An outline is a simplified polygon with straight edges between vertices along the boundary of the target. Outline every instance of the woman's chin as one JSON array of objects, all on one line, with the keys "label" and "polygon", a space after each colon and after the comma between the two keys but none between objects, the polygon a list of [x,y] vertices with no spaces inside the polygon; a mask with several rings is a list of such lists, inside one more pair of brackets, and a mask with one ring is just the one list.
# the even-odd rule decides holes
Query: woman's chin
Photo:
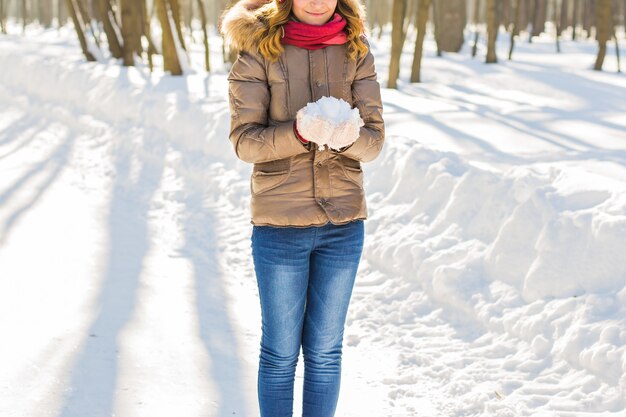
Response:
[{"label": "woman's chin", "polygon": [[301,21],[308,24],[313,25],[322,25],[328,22],[332,16],[328,14],[315,15],[313,14],[307,14]]}]

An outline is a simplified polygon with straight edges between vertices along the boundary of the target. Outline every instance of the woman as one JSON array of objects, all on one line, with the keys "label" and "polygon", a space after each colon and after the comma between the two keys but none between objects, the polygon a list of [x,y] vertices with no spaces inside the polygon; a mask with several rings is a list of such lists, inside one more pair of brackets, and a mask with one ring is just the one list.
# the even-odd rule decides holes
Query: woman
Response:
[{"label": "woman", "polygon": [[[259,404],[262,417],[292,416],[295,370],[301,346],[304,360],[303,417],[325,417],[334,415],[339,392],[341,355],[344,324],[363,245],[363,220],[367,217],[361,162],[371,161],[380,153],[384,138],[381,97],[372,55],[364,38],[363,13],[358,0],[241,0],[223,15],[221,28],[226,40],[240,53],[229,74],[231,117],[230,139],[239,158],[254,165],[251,181],[252,251],[262,311],[262,334],[258,381]],[[297,120],[306,115],[303,107],[323,97],[341,99],[357,109],[362,120],[354,138],[340,129],[329,134],[341,147],[324,146],[313,130],[299,131]]]}]

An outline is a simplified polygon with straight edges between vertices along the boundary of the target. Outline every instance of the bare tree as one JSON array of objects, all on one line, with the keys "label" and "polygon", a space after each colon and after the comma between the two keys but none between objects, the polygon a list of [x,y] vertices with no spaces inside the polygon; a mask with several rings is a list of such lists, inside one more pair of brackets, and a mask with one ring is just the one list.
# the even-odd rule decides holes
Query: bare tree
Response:
[{"label": "bare tree", "polygon": [[434,17],[436,26],[439,30],[438,42],[440,50],[446,52],[459,52],[464,42],[464,36],[463,31],[467,22],[466,5],[466,0],[447,0],[438,3],[437,12]]},{"label": "bare tree", "polygon": [[388,81],[388,88],[397,88],[397,80],[399,76],[400,68],[400,61],[404,40],[404,28],[405,12],[407,4],[407,0],[393,0],[392,19],[392,37],[391,54]]},{"label": "bare tree", "polygon": [[176,41],[175,37],[178,37],[173,17],[170,0],[155,0],[155,5],[157,10],[157,14],[162,28],[162,43],[164,66],[164,70],[169,72],[173,75],[182,75],[182,68],[180,62],[176,45]]},{"label": "bare tree", "polygon": [[148,48],[147,52],[149,69],[152,73],[153,69],[153,61],[152,56],[157,53],[157,50],[151,35],[151,29],[152,11],[154,11],[154,5],[150,12],[148,12],[146,0],[141,0],[140,4],[141,6],[141,17],[144,37],[147,39],[148,44]]},{"label": "bare tree", "polygon": [[415,43],[415,48],[410,81],[416,83],[421,81],[421,63],[423,52],[423,42],[425,37],[427,24],[431,2],[431,0],[419,0],[417,12],[417,35]]},{"label": "bare tree", "polygon": [[203,2],[201,0],[197,0],[198,10],[200,15],[203,34],[205,53],[205,67],[206,71],[210,71],[210,54],[209,41],[207,29],[207,20]]},{"label": "bare tree", "polygon": [[585,32],[587,38],[590,37],[591,32],[591,28],[595,25],[596,7],[596,0],[585,0],[583,3],[583,10],[582,25]]},{"label": "bare tree", "polygon": [[497,21],[496,0],[487,0],[486,5],[487,34],[488,39],[487,44],[487,48],[486,63],[497,63],[496,46],[497,34],[498,28]]},{"label": "bare tree", "polygon": [[97,0],[97,4],[103,27],[108,42],[108,46],[112,56],[115,58],[122,58],[123,54],[122,49],[122,39],[118,38],[119,29],[111,4],[110,0]]},{"label": "bare tree", "polygon": [[558,35],[560,36],[563,30],[567,29],[570,25],[569,12],[570,14],[570,0],[559,0],[561,1],[558,24]]},{"label": "bare tree", "polygon": [[529,42],[534,37],[538,36],[545,31],[545,23],[547,19],[547,10],[548,4],[547,0],[534,0],[534,4],[532,18],[532,29],[531,33],[529,37]]},{"label": "bare tree", "polygon": [[606,44],[610,38],[611,30],[611,0],[598,0],[596,4],[596,17],[597,39],[599,47],[597,58],[594,66],[594,70],[600,71],[602,68],[607,48]]},{"label": "bare tree", "polygon": [[[226,43],[222,35],[222,51],[223,61],[226,63],[234,63],[237,57],[237,51],[233,48],[226,48]],[[237,2],[237,0],[218,0],[222,5],[220,10],[224,10],[227,8],[229,8]],[[220,14],[222,13],[217,13]]]},{"label": "bare tree", "polygon": [[49,28],[52,26],[52,19],[53,15],[52,10],[52,0],[40,0],[38,4],[38,15],[39,13],[38,20],[44,27]]},{"label": "bare tree", "polygon": [[476,57],[479,35],[480,13],[482,4],[482,0],[475,0],[474,5],[474,11],[473,22],[475,27],[474,40],[472,48],[472,57]]},{"label": "bare tree", "polygon": [[617,58],[617,72],[622,72],[622,64],[619,53],[619,44],[617,41],[617,35],[615,32],[615,27],[613,27],[613,39],[615,42],[615,58]]},{"label": "bare tree", "polygon": [[81,15],[80,10],[76,2],[78,0],[66,0],[66,5],[69,13],[71,17],[76,31],[78,36],[82,51],[88,61],[97,61],[93,55],[89,50],[86,39],[85,34],[85,25],[82,14]]},{"label": "bare tree", "polygon": [[520,18],[522,3],[521,5],[521,0],[514,0],[514,12],[513,23],[511,28],[510,39],[510,44],[508,56],[508,59],[511,60],[515,44],[515,37],[519,31],[518,28]]},{"label": "bare tree", "polygon": [[4,33],[5,34],[7,33],[6,24],[6,11],[5,0],[0,0],[0,32]]},{"label": "bare tree", "polygon": [[[441,27],[438,23],[436,18],[433,19],[434,31],[434,35],[436,47],[436,53],[438,57],[442,57],[442,51],[440,45],[440,37]],[[433,17],[437,17],[439,13],[438,10],[440,6],[441,0],[432,0]]]},{"label": "bare tree", "polygon": [[80,18],[82,22],[84,30],[90,33],[96,46],[99,48],[99,38],[94,28],[93,21],[89,12],[89,11],[84,3],[85,0],[73,0],[73,3]]},{"label": "bare tree", "polygon": [[576,40],[576,36],[577,32],[578,24],[580,21],[580,0],[573,0],[572,24],[572,40]]},{"label": "bare tree", "polygon": [[366,6],[368,11],[368,22],[370,29],[373,35],[375,28],[378,28],[378,32],[377,37],[380,38],[381,37],[384,25],[389,22],[390,18],[390,11],[391,9],[389,0],[367,0]]},{"label": "bare tree", "polygon": [[192,33],[193,6],[192,0],[180,0],[180,7],[182,19],[182,26],[189,32],[187,33]]},{"label": "bare tree", "polygon": [[66,2],[62,0],[57,0],[57,15],[58,23],[59,27],[60,27],[64,26],[67,21],[68,16],[67,11]]},{"label": "bare tree", "polygon": [[171,16],[178,36],[178,41],[182,49],[186,51],[186,46],[184,40],[182,29],[181,20],[180,5],[179,0],[167,0],[169,3],[171,12]]},{"label": "bare tree", "polygon": [[123,41],[123,62],[124,66],[133,66],[135,54],[141,55],[142,48],[141,45],[141,35],[143,31],[141,15],[141,4],[136,0],[120,0],[122,28],[121,29]]},{"label": "bare tree", "polygon": [[30,22],[29,13],[29,1],[27,0],[22,0],[21,4],[22,6],[21,10],[22,18],[22,24],[23,22],[22,28],[22,32],[25,33],[27,24]]},{"label": "bare tree", "polygon": [[[613,16],[611,27],[612,25],[612,36],[614,40],[615,45],[615,49],[617,64],[617,72],[619,73],[623,72],[621,70],[621,63],[619,45],[615,27],[614,17]],[[626,16],[623,15],[623,18],[626,18]]]},{"label": "bare tree", "polygon": [[564,13],[563,8],[566,7],[566,0],[561,0],[560,8],[558,4],[559,0],[553,0],[553,8],[552,6],[553,14],[553,21],[556,27],[556,47],[557,53],[561,53],[560,44],[560,38],[562,33],[561,16]]}]

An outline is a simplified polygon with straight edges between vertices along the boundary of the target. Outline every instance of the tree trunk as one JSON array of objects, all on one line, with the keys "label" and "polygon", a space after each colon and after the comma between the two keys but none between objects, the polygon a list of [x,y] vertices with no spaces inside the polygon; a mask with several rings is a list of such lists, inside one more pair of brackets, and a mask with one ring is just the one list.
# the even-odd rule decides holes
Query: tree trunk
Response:
[{"label": "tree trunk", "polygon": [[[617,72],[619,73],[623,72],[621,70],[621,62],[619,46],[617,35],[615,30],[615,26],[613,23],[612,27],[613,25],[612,33],[615,44],[615,49],[617,64]],[[623,17],[626,18],[626,16]]]},{"label": "tree trunk", "polygon": [[170,23],[170,17],[172,13],[170,9],[170,4],[168,0],[155,0],[155,5],[157,10],[157,14],[162,28],[162,45],[164,65],[164,70],[169,72],[173,75],[182,75],[182,68],[179,59],[174,38],[176,30]]},{"label": "tree trunk", "polygon": [[556,27],[556,45],[557,53],[561,53],[560,46],[560,39],[562,31],[561,20],[561,16],[563,4],[565,4],[565,0],[561,0],[561,4],[559,8],[558,0],[553,0],[553,21]]},{"label": "tree trunk", "polygon": [[122,58],[123,55],[122,50],[122,40],[118,38],[119,28],[118,28],[110,6],[110,0],[97,0],[98,2],[99,13],[101,17],[104,31],[108,42],[108,46],[112,56],[117,59]]},{"label": "tree trunk", "polygon": [[586,33],[586,37],[589,38],[591,35],[591,28],[595,25],[594,18],[596,14],[596,4],[595,0],[587,0],[583,2],[584,7],[583,12],[583,20],[582,18],[583,29]]},{"label": "tree trunk", "polygon": [[140,4],[141,6],[141,18],[143,30],[143,34],[146,38],[148,43],[148,52],[147,50],[149,68],[152,73],[153,70],[153,61],[152,57],[157,51],[151,36],[151,29],[152,11],[154,11],[154,5],[149,14],[147,8],[147,4],[146,0],[141,0]]},{"label": "tree trunk", "polygon": [[482,1],[480,0],[475,0],[474,7],[474,18],[475,32],[474,41],[472,49],[472,57],[475,57],[477,52],[477,48],[479,36],[480,30],[479,32],[480,16],[480,10],[482,5]]},{"label": "tree trunk", "polygon": [[466,0],[447,0],[438,3],[435,26],[439,29],[438,43],[441,50],[445,52],[459,52],[463,45],[464,41],[464,36],[463,31],[467,23],[466,6]]},{"label": "tree trunk", "polygon": [[59,27],[60,27],[64,26],[67,21],[67,11],[66,2],[62,0],[57,0],[57,13],[58,23]]},{"label": "tree trunk", "polygon": [[497,18],[496,23],[498,28],[503,24],[504,6],[504,0],[499,0],[501,1],[496,1],[496,14]]},{"label": "tree trunk", "polygon": [[181,47],[185,50],[187,49],[184,40],[182,31],[181,20],[181,16],[180,9],[179,0],[167,0],[169,3],[172,17],[175,25],[175,29],[178,35],[178,39]]},{"label": "tree trunk", "polygon": [[77,9],[81,17],[82,21],[84,25],[84,29],[86,30],[88,29],[92,36],[97,47],[100,48],[99,40],[94,28],[91,16],[82,0],[74,0],[75,4],[79,7]]},{"label": "tree trunk", "polygon": [[580,13],[580,0],[573,0],[574,4],[573,3],[572,22],[572,41],[576,40],[576,35],[579,21],[580,21],[579,17]]},{"label": "tree trunk", "polygon": [[197,0],[198,12],[200,16],[202,27],[204,43],[205,53],[205,68],[207,72],[210,72],[210,50],[209,39],[207,29],[207,20],[205,11],[204,6],[202,0]]},{"label": "tree trunk", "polygon": [[136,0],[120,0],[122,25],[121,29],[123,41],[123,66],[134,66],[134,58],[135,54],[140,55],[142,50],[141,43],[141,35],[143,31],[142,25],[142,21],[140,16],[141,12],[141,8],[140,3]]},{"label": "tree trunk", "polygon": [[[616,3],[617,9],[611,7],[611,34],[615,43],[615,57],[617,60],[617,72],[622,72],[622,65],[619,53],[619,43],[617,40],[617,34],[615,30],[616,23],[615,18],[620,12],[620,5]],[[626,9],[621,10],[621,14],[622,18],[621,24],[624,25],[624,21],[626,21]]]},{"label": "tree trunk", "polygon": [[602,70],[603,63],[606,53],[607,46],[606,45],[610,37],[611,29],[611,0],[598,0],[596,3],[596,21],[597,39],[599,47],[597,58],[593,69],[598,71]]},{"label": "tree trunk", "polygon": [[437,56],[440,57],[442,56],[442,51],[440,45],[440,33],[442,28],[438,23],[437,17],[439,13],[440,0],[432,0],[433,10],[433,17],[432,22],[434,26],[434,35],[436,46]]},{"label": "tree trunk", "polygon": [[192,27],[191,27],[193,16],[193,5],[191,0],[180,0],[180,6],[179,4],[181,14],[181,18],[183,27],[187,28],[191,34]]},{"label": "tree trunk", "polygon": [[23,24],[22,29],[23,33],[25,33],[27,24],[30,22],[28,0],[22,0],[22,9],[21,7],[22,15],[22,22]]},{"label": "tree trunk", "polygon": [[402,30],[402,43],[404,46],[408,32],[410,24],[410,18],[407,18],[408,14],[409,9],[409,3],[415,0],[404,0],[405,5],[404,12]]},{"label": "tree trunk", "polygon": [[79,15],[79,11],[78,6],[73,3],[77,0],[66,0],[67,9],[71,17],[76,31],[78,36],[82,51],[88,61],[96,61],[96,60],[92,53],[89,51],[84,31],[85,30],[83,25],[82,16]]},{"label": "tree trunk", "polygon": [[545,30],[545,23],[547,19],[547,7],[548,5],[547,0],[535,0],[534,3],[533,15],[532,26],[532,31],[531,36],[533,37],[540,36]]},{"label": "tree trunk", "polygon": [[510,46],[508,55],[508,59],[511,60],[515,44],[515,37],[518,32],[518,27],[520,19],[521,5],[521,0],[514,0],[515,4],[513,23],[511,30],[510,39]]},{"label": "tree trunk", "polygon": [[559,18],[559,27],[560,31],[559,35],[561,35],[562,31],[567,29],[570,25],[569,12],[570,8],[569,7],[570,0],[561,0],[561,4]]},{"label": "tree trunk", "polygon": [[39,20],[42,25],[46,28],[50,28],[52,25],[52,20],[53,16],[52,9],[52,0],[39,0]]},{"label": "tree trunk", "polygon": [[505,28],[509,28],[512,22],[511,4],[511,0],[505,0],[502,4],[501,23]]},{"label": "tree trunk", "polygon": [[498,29],[497,24],[496,0],[487,0],[486,4],[487,6],[486,12],[487,28],[487,33],[488,37],[486,63],[497,63],[496,47],[497,33]]},{"label": "tree trunk", "polygon": [[389,7],[389,0],[368,0],[368,17],[370,20],[370,25],[373,34],[373,31],[376,26],[378,30],[379,38],[382,31],[384,25],[389,22],[390,18],[389,14],[390,14],[391,7]]},{"label": "tree trunk", "polygon": [[417,35],[415,44],[415,48],[410,81],[413,83],[417,83],[421,82],[421,63],[423,52],[423,42],[425,37],[427,24],[431,2],[431,0],[419,0],[417,12]]},{"label": "tree trunk", "polygon": [[393,0],[392,19],[392,36],[391,55],[388,80],[388,88],[397,88],[397,80],[399,76],[400,68],[400,60],[403,47],[404,36],[403,32],[404,28],[404,21],[406,6],[406,0]]},{"label": "tree trunk", "polygon": [[5,0],[0,0],[0,32],[4,34],[7,34],[6,25],[6,19]]}]

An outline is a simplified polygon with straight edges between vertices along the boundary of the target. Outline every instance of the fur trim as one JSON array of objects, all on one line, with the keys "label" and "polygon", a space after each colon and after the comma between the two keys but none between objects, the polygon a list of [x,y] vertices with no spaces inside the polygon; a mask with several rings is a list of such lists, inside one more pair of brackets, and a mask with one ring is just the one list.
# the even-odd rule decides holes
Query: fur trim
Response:
[{"label": "fur trim", "polygon": [[257,52],[260,40],[258,37],[259,30],[266,26],[265,22],[260,16],[259,9],[273,0],[240,0],[224,13],[221,19],[220,30],[230,47],[240,51]]}]

